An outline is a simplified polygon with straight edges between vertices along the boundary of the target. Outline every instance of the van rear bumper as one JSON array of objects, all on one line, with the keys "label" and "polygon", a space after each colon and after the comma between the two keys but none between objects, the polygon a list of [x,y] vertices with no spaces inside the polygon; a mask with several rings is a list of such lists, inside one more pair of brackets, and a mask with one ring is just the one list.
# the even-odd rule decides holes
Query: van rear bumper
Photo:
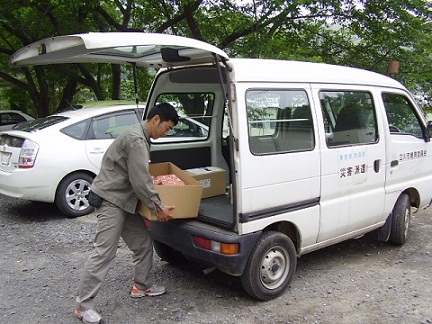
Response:
[{"label": "van rear bumper", "polygon": [[[235,233],[217,227],[193,220],[171,220],[168,222],[163,222],[151,221],[149,229],[154,240],[163,243],[175,250],[180,252],[186,257],[209,266],[213,266],[226,273],[235,276],[239,276],[243,273],[251,251],[262,232],[257,232],[243,235],[239,235]],[[204,249],[196,246],[193,239],[194,236],[225,243],[235,243],[239,244],[239,254],[233,255],[225,255],[209,250]]]}]

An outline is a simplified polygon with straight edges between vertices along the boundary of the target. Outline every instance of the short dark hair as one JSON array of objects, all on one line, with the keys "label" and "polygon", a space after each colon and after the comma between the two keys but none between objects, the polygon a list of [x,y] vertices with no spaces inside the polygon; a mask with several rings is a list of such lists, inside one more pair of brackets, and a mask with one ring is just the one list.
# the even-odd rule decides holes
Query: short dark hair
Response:
[{"label": "short dark hair", "polygon": [[175,109],[171,104],[167,103],[160,103],[151,108],[147,116],[147,120],[148,120],[152,119],[155,115],[159,115],[161,123],[162,122],[167,121],[171,121],[176,125],[177,125],[179,118],[179,117],[176,110]]}]

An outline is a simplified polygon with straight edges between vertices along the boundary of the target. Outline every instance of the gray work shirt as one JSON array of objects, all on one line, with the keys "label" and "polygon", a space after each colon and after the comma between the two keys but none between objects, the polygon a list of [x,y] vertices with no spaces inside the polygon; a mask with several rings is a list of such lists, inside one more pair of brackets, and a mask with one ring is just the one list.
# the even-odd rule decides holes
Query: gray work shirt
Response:
[{"label": "gray work shirt", "polygon": [[142,122],[131,126],[125,131],[117,137],[104,154],[100,171],[92,183],[91,190],[102,198],[114,204],[127,212],[132,213],[136,212],[138,200],[145,204],[155,216],[157,213],[155,204],[162,208],[164,207],[157,192],[155,190],[151,176],[149,173],[150,149],[150,144],[145,120]]}]

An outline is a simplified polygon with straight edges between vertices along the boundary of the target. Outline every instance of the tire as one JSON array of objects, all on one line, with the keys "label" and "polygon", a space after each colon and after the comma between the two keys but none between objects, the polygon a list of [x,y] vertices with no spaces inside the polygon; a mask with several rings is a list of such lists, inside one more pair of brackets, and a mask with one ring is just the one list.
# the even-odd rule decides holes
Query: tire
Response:
[{"label": "tire", "polygon": [[241,282],[244,289],[250,296],[256,299],[265,301],[276,297],[282,294],[286,289],[292,280],[296,269],[297,261],[297,256],[295,247],[291,239],[285,235],[281,233],[273,231],[263,233],[255,245],[250,255],[244,272],[241,276]]},{"label": "tire", "polygon": [[158,241],[153,241],[154,248],[157,254],[161,259],[162,260],[168,262],[168,263],[173,265],[177,265],[185,263],[187,259],[180,252],[176,251],[167,245]]},{"label": "tire", "polygon": [[93,211],[93,207],[89,205],[88,196],[91,184],[94,178],[92,175],[82,172],[78,172],[66,176],[60,183],[57,189],[55,203],[58,209],[69,218],[74,218],[86,215]]},{"label": "tire", "polygon": [[411,214],[410,197],[406,194],[401,194],[396,202],[392,212],[392,219],[391,230],[389,240],[390,243],[396,245],[402,245],[406,242],[408,235],[409,226],[410,224]]}]

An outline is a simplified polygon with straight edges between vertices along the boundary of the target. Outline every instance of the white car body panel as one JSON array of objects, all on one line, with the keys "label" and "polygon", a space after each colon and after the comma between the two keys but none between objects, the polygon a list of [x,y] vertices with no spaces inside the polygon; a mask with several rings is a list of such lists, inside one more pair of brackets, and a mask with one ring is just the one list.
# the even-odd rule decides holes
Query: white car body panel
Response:
[{"label": "white car body panel", "polygon": [[104,154],[113,141],[114,140],[108,139],[99,139],[97,140],[87,140],[85,144],[85,148],[87,157],[88,159],[97,170],[99,170],[101,165]]}]

